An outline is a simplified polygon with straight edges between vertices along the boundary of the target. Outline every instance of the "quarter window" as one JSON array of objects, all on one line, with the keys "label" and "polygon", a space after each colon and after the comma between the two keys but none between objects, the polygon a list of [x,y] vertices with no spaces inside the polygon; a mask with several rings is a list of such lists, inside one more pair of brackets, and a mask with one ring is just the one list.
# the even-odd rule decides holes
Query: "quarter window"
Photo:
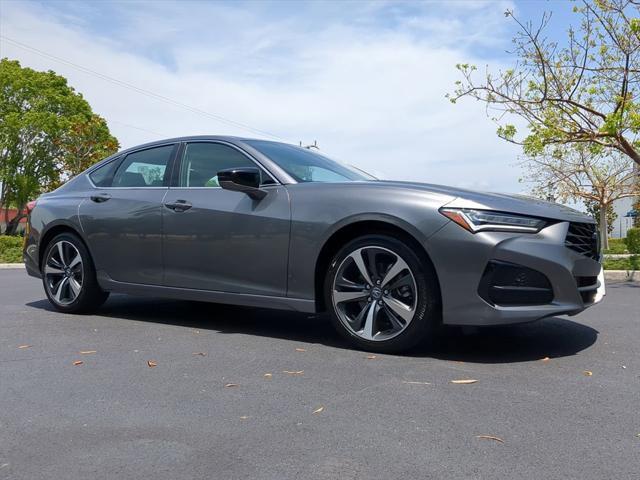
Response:
[{"label": "quarter window", "polygon": [[[190,143],[186,146],[181,164],[179,184],[180,187],[219,187],[217,176],[218,172],[225,169],[243,167],[260,168],[245,155],[236,149],[226,145],[215,143]],[[262,184],[273,183],[273,181],[261,168]]]},{"label": "quarter window", "polygon": [[130,187],[134,188],[143,187],[162,187],[165,183],[165,174],[174,146],[168,145],[166,146],[158,147],[132,153],[127,156],[114,175],[112,186],[117,187]]},{"label": "quarter window", "polygon": [[94,185],[98,187],[107,187],[111,186],[112,179],[119,162],[119,159],[116,159],[105,164],[96,169],[89,174],[89,176]]}]

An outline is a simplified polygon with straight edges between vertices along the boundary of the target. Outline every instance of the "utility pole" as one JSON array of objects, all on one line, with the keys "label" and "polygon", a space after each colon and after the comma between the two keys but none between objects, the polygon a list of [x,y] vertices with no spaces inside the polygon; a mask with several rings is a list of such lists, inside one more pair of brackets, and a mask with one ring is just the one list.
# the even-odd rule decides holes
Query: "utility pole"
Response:
[{"label": "utility pole", "polygon": [[317,140],[314,140],[313,144],[303,145],[303,143],[304,142],[300,141],[299,142],[300,147],[307,149],[311,149],[315,148],[315,149],[319,150],[319,148],[317,144]]}]

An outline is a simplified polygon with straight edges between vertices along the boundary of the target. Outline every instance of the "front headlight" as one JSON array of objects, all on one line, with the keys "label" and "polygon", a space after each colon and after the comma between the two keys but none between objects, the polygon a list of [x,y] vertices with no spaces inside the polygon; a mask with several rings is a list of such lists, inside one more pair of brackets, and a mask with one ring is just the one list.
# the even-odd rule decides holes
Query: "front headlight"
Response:
[{"label": "front headlight", "polygon": [[439,212],[472,233],[483,231],[500,231],[530,233],[537,233],[549,223],[539,218],[508,213],[484,210],[449,208],[441,208]]}]

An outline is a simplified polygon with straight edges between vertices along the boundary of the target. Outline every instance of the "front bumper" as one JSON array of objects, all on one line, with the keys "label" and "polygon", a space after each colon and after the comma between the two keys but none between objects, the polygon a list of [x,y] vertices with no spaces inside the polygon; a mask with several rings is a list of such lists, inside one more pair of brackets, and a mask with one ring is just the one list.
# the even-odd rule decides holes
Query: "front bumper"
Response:
[{"label": "front bumper", "polygon": [[[425,247],[430,254],[438,275],[442,297],[443,319],[444,324],[467,325],[496,325],[526,322],[561,314],[574,315],[601,301],[606,292],[602,267],[599,262],[566,247],[565,243],[569,222],[560,222],[543,229],[537,234],[515,234],[500,232],[482,232],[473,234],[451,222],[429,239]],[[553,298],[549,303],[534,305],[498,305],[484,299],[479,293],[479,286],[488,264],[493,261],[518,265],[537,271],[547,277],[553,291]]]}]

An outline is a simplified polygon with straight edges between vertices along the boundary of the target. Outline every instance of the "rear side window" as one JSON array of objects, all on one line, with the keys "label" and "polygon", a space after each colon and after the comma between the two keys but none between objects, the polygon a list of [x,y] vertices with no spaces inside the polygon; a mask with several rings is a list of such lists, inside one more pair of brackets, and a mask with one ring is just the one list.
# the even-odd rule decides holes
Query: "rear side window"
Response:
[{"label": "rear side window", "polygon": [[168,145],[136,152],[129,154],[120,165],[114,175],[112,185],[114,187],[129,187],[133,188],[148,187],[160,187],[164,185],[165,176],[167,172],[167,168],[174,146]]},{"label": "rear side window", "polygon": [[89,176],[94,185],[98,187],[107,187],[111,186],[112,179],[119,162],[119,159],[116,159],[98,168],[89,174]]},{"label": "rear side window", "polygon": [[[247,167],[260,168],[245,155],[236,149],[226,145],[215,143],[190,143],[186,146],[181,164],[179,184],[180,187],[220,187],[216,176],[220,170],[232,168]],[[262,184],[274,183],[272,179],[261,169]]]}]

